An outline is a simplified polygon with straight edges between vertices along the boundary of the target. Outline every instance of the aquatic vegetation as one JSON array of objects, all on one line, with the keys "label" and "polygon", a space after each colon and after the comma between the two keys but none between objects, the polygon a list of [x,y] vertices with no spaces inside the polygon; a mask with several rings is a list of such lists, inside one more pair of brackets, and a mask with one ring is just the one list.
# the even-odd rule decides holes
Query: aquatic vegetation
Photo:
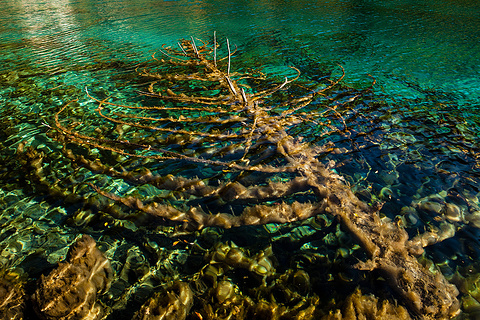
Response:
[{"label": "aquatic vegetation", "polygon": [[[73,226],[113,227],[134,231],[142,225],[160,226],[155,230],[168,231],[171,237],[182,235],[192,236],[190,240],[176,241],[170,246],[183,245],[208,261],[189,277],[190,284],[174,281],[174,267],[166,271],[163,280],[166,296],[156,295],[142,307],[136,317],[143,320],[142,313],[170,314],[183,318],[191,309],[208,319],[231,313],[232,318],[242,319],[256,313],[266,318],[309,319],[322,314],[319,298],[315,293],[304,299],[311,286],[311,273],[296,266],[286,270],[276,270],[273,250],[266,246],[252,255],[245,249],[221,242],[201,249],[196,237],[208,228],[234,228],[272,224],[301,223],[307,219],[315,226],[320,216],[332,216],[340,221],[341,228],[363,248],[363,260],[349,266],[365,272],[378,271],[388,282],[388,286],[413,315],[429,319],[447,319],[459,313],[458,290],[439,272],[432,272],[415,259],[430,242],[410,238],[400,225],[380,216],[380,204],[368,205],[357,197],[343,177],[336,173],[334,161],[322,161],[327,154],[345,152],[334,144],[337,138],[348,139],[350,133],[340,108],[362,98],[369,90],[355,90],[341,86],[342,73],[335,79],[326,78],[320,83],[296,83],[300,75],[296,68],[284,68],[285,80],[277,81],[258,71],[231,72],[231,51],[228,45],[225,58],[218,58],[216,41],[211,45],[191,39],[178,42],[178,49],[162,47],[163,59],[155,57],[138,71],[146,89],[141,91],[142,100],[130,105],[117,103],[101,90],[89,89],[86,94],[98,104],[92,114],[75,100],[58,109],[48,135],[57,142],[48,142],[51,152],[22,143],[17,147],[18,158],[28,171],[28,179],[39,191],[70,204],[83,205],[82,209],[71,215],[68,222]],[[131,258],[120,276],[126,282],[131,274],[145,283],[158,281],[159,275],[149,271],[148,262],[138,263],[138,269]],[[250,293],[230,277],[233,270],[247,273],[255,282],[256,293]],[[282,291],[289,297],[281,301],[297,301],[293,305],[267,298]],[[145,241],[158,260],[168,265],[159,248]],[[66,165],[60,170],[76,172],[67,180],[54,165],[59,161]],[[128,300],[136,288],[132,284],[118,300]],[[399,176],[385,173],[383,176],[390,186]],[[200,306],[194,304],[197,297],[216,302]],[[340,257],[348,257],[350,250],[343,248],[337,252]],[[381,195],[387,199],[394,191],[385,190]],[[310,234],[319,233],[322,228],[316,226]],[[203,283],[211,283],[211,290],[204,289]],[[300,134],[309,129],[309,138]],[[380,309],[375,302],[370,306]]]}]

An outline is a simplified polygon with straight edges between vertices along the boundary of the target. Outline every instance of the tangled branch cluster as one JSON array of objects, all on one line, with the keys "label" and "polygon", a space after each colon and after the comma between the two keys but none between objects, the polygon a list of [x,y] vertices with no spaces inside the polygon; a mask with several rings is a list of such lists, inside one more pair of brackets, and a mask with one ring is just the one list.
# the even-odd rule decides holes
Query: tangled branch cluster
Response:
[{"label": "tangled branch cluster", "polygon": [[[307,127],[315,132],[316,142],[338,131],[347,134],[347,128],[334,104],[319,106],[316,99],[321,97],[328,102],[336,90],[341,91],[339,84],[343,76],[309,89],[292,83],[299,75],[270,86],[263,74],[252,72],[239,73],[230,71],[232,53],[228,44],[228,55],[222,59],[217,59],[218,43],[214,40],[212,47],[203,41],[199,46],[193,39],[178,42],[178,48],[164,47],[162,51],[166,58],[160,59],[153,56],[154,68],[138,70],[149,82],[148,89],[141,94],[160,101],[162,105],[123,105],[88,95],[97,102],[98,121],[93,124],[74,123],[64,124],[63,116],[69,105],[64,106],[55,116],[56,139],[64,145],[63,154],[72,161],[96,173],[100,173],[136,186],[148,185],[156,191],[152,197],[108,192],[93,184],[96,192],[116,202],[161,218],[183,224],[186,229],[195,230],[211,226],[227,228],[272,223],[284,223],[306,219],[321,213],[331,214],[339,219],[345,229],[357,239],[369,257],[368,261],[360,263],[357,267],[368,270],[379,269],[412,312],[428,319],[448,318],[459,311],[458,290],[439,273],[435,274],[420,265],[414,256],[422,251],[417,242],[409,241],[407,233],[397,225],[379,217],[378,208],[371,208],[356,197],[340,176],[320,161],[321,156],[332,148],[327,142],[322,145],[310,143],[296,133]],[[66,147],[73,143],[88,149],[93,156],[86,156]],[[112,163],[109,157],[127,157],[129,166]],[[286,87],[299,93],[297,97],[289,97]]]},{"label": "tangled branch cluster", "polygon": [[[213,167],[216,171],[213,176],[201,179],[170,175],[160,176],[148,170],[138,174],[109,167],[98,160],[91,161],[67,151],[69,157],[94,170],[124,179],[133,184],[150,184],[160,189],[186,193],[183,197],[199,197],[231,202],[251,203],[274,202],[274,205],[260,204],[246,207],[241,214],[219,213],[213,216],[200,206],[191,207],[185,212],[168,204],[156,202],[144,204],[138,198],[122,197],[106,193],[94,186],[97,192],[131,207],[175,221],[182,221],[197,228],[208,226],[232,227],[236,226],[272,223],[282,223],[305,219],[318,213],[322,207],[321,203],[284,202],[285,197],[309,190],[307,174],[313,174],[325,168],[315,158],[326,149],[322,147],[313,147],[302,141],[302,137],[295,138],[288,133],[294,126],[311,124],[322,128],[325,135],[340,129],[328,123],[317,120],[331,113],[341,118],[334,108],[328,107],[320,112],[313,112],[305,110],[316,97],[331,90],[344,76],[302,96],[272,105],[265,105],[264,99],[281,90],[297,79],[298,75],[292,79],[285,78],[283,83],[258,91],[251,89],[247,82],[263,80],[264,76],[225,72],[218,66],[227,59],[229,71],[231,52],[223,59],[216,60],[216,44],[211,48],[205,43],[198,47],[192,39],[179,42],[180,51],[167,46],[162,52],[169,60],[153,60],[168,66],[168,73],[142,70],[139,75],[152,80],[145,95],[159,99],[164,104],[159,106],[132,106],[122,105],[88,96],[98,102],[97,115],[118,127],[128,128],[129,132],[123,132],[115,140],[83,133],[75,128],[80,124],[64,125],[60,117],[68,105],[64,106],[55,116],[56,129],[61,133],[60,140],[79,144],[127,156],[158,161],[181,161],[185,163]],[[262,174],[261,183],[245,185],[246,176],[253,172]],[[181,89],[199,92],[198,96],[188,95]],[[279,174],[287,174],[284,179],[274,178]],[[138,135],[140,130],[140,137],[129,138],[132,132]],[[268,164],[275,158],[278,165]],[[221,183],[208,184],[215,179]]]}]

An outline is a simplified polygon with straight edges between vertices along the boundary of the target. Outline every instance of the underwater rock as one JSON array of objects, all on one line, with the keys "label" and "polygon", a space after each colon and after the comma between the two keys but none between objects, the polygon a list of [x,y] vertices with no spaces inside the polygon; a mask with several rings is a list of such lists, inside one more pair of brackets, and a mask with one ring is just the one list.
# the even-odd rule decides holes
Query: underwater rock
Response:
[{"label": "underwater rock", "polygon": [[24,293],[23,284],[18,273],[2,271],[0,273],[0,320],[19,320],[23,319],[24,299]]},{"label": "underwater rock", "polygon": [[223,303],[226,300],[230,298],[235,294],[235,290],[234,286],[230,281],[222,280],[220,281],[219,281],[216,288],[215,289],[215,296],[219,303]]},{"label": "underwater rock", "polygon": [[97,294],[104,292],[109,288],[113,276],[113,272],[109,261],[97,247],[95,241],[89,235],[83,235],[70,248],[67,254],[66,262],[60,262],[58,268],[54,269],[48,276],[41,276],[37,289],[32,297],[34,304],[34,309],[40,318],[49,320],[60,319],[70,320],[71,319],[87,319],[91,320],[103,318],[103,307],[97,303]]},{"label": "underwater rock", "polygon": [[384,181],[387,186],[390,186],[394,184],[398,181],[399,175],[397,171],[393,170],[383,170],[379,173],[379,177]]},{"label": "underwater rock", "polygon": [[293,274],[292,281],[295,289],[301,294],[302,294],[306,295],[310,290],[310,278],[307,272],[303,270],[298,270]]},{"label": "underwater rock", "polygon": [[477,228],[480,228],[480,211],[476,210],[469,214],[464,218],[468,221],[468,223]]},{"label": "underwater rock", "polygon": [[241,247],[237,246],[231,242],[226,243],[220,243],[205,256],[208,262],[193,278],[192,286],[195,286],[198,299],[204,303],[200,305],[195,304],[194,313],[201,319],[228,319],[232,320],[255,319],[298,319],[314,319],[319,310],[320,298],[312,289],[310,277],[306,270],[294,268],[281,273],[275,271],[272,261],[274,257],[270,246],[254,254]]},{"label": "underwater rock", "polygon": [[125,264],[123,265],[122,270],[118,273],[118,277],[124,281],[128,282],[129,278],[135,279],[139,278],[143,276],[149,272],[150,265],[137,246],[133,246],[128,249]]},{"label": "underwater rock", "polygon": [[342,308],[335,311],[331,311],[330,314],[320,318],[323,320],[362,320],[366,319],[385,320],[407,320],[411,318],[408,312],[404,307],[393,304],[387,300],[379,301],[379,299],[372,295],[363,295],[359,288],[354,293],[347,298],[343,304]]},{"label": "underwater rock", "polygon": [[[219,319],[242,320],[246,319],[259,320],[269,319],[298,320],[315,319],[315,316],[318,312],[318,306],[320,300],[316,294],[310,294],[304,293],[309,289],[308,276],[302,271],[294,273],[292,269],[283,274],[275,274],[272,278],[257,286],[251,286],[251,283],[242,290],[230,280],[221,280],[216,283],[201,296],[201,301],[209,301],[211,302],[203,304],[202,308],[194,313],[201,319]],[[295,291],[296,289],[299,280],[300,284],[299,292]],[[236,279],[243,283],[244,280]],[[297,277],[303,279],[293,279]],[[305,284],[308,288],[303,287]]]},{"label": "underwater rock", "polygon": [[445,198],[446,198],[447,194],[444,190],[442,192],[428,196],[418,200],[412,202],[412,206],[419,210],[424,211],[430,214],[436,215],[440,215],[451,222],[465,222],[464,213],[463,212],[466,208],[453,203],[447,202]]},{"label": "underwater rock", "polygon": [[133,320],[182,320],[186,318],[193,304],[193,294],[188,283],[179,281],[175,281],[167,290],[165,293],[157,293],[143,305],[139,311],[134,315]]},{"label": "underwater rock", "polygon": [[478,272],[478,267],[476,268],[473,266],[468,266],[467,269],[466,276],[463,276],[465,270],[461,270],[464,272],[457,272],[453,275],[452,282],[456,284],[459,290],[463,294],[462,299],[462,308],[464,312],[471,316],[470,320],[471,319],[479,319],[480,313],[480,275]]},{"label": "underwater rock", "polygon": [[469,315],[471,317],[467,319],[479,319],[480,315],[480,303],[478,300],[471,296],[468,295],[462,298],[462,307],[463,311]]},{"label": "underwater rock", "polygon": [[426,202],[421,202],[418,204],[418,208],[425,211],[430,212],[434,214],[441,214],[442,210],[443,210],[443,206],[441,203],[434,201],[424,201]]},{"label": "underwater rock", "polygon": [[273,257],[273,252],[271,247],[268,247],[264,250],[251,257],[244,251],[244,249],[237,246],[233,242],[230,244],[220,243],[210,257],[210,266],[214,265],[223,264],[225,269],[236,268],[241,268],[249,270],[252,274],[263,278],[272,275],[275,271],[272,259]]},{"label": "underwater rock", "polygon": [[446,203],[445,208],[445,216],[449,221],[454,222],[459,222],[464,220],[463,218],[463,214],[462,209],[458,206],[454,204],[450,203]]},{"label": "underwater rock", "polygon": [[[456,228],[454,224],[446,223],[448,222],[442,222],[439,227],[431,226],[429,231],[418,235],[412,238],[409,242],[411,248],[423,248],[443,241],[450,238],[454,237],[456,232]],[[417,255],[423,253],[421,249]]]}]

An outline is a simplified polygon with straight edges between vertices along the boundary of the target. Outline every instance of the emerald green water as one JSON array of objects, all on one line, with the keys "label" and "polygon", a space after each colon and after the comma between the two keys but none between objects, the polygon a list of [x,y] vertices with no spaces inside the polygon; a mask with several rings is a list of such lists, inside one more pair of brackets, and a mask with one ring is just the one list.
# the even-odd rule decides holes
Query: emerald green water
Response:
[{"label": "emerald green water", "polygon": [[[134,69],[165,44],[175,46],[178,40],[192,36],[212,42],[215,30],[218,41],[224,44],[227,39],[238,48],[232,60],[232,70],[260,69],[271,76],[288,74],[288,65],[300,69],[304,84],[320,81],[329,75],[340,75],[338,64],[345,69],[344,85],[361,90],[376,82],[372,93],[342,115],[350,130],[349,138],[334,136],[327,138],[349,152],[325,155],[321,161],[333,160],[339,165],[333,169],[345,178],[360,199],[368,203],[383,202],[382,214],[405,225],[411,237],[435,227],[449,226],[455,233],[442,242],[426,248],[425,259],[430,259],[450,281],[460,288],[464,312],[459,318],[476,319],[480,309],[480,294],[477,289],[480,251],[479,153],[480,59],[480,7],[476,1],[251,1],[65,1],[22,1],[4,0],[0,9],[0,264],[3,270],[22,270],[30,283],[64,259],[68,247],[78,234],[86,233],[94,237],[111,260],[117,273],[124,269],[127,257],[136,257],[140,266],[157,270],[149,285],[140,281],[140,267],[115,284],[106,303],[114,309],[109,318],[130,317],[162,281],[162,275],[187,278],[199,270],[186,270],[185,263],[191,253],[190,249],[171,245],[182,236],[171,236],[168,228],[151,229],[128,220],[121,221],[50,194],[34,183],[16,154],[21,141],[48,154],[58,150],[49,135],[59,108],[73,99],[79,99],[79,106],[72,115],[83,121],[98,106],[86,95],[85,88],[98,98],[110,97],[120,103],[137,103],[142,85]],[[351,276],[345,291],[367,282],[349,267],[357,257],[363,257],[351,240],[339,241],[345,234],[326,216],[328,228],[320,230],[307,224],[242,228],[224,231],[215,229],[186,237],[187,241],[231,241],[252,251],[263,250],[265,242],[276,244],[278,261],[287,268],[297,264],[310,271],[318,266],[307,259],[284,257],[280,249],[285,238],[302,240],[284,249],[288,254],[301,256],[313,252],[333,261],[346,249],[352,254],[340,264],[326,264],[330,269],[321,273],[337,279],[339,274]],[[151,195],[149,187],[133,187],[116,179],[104,180],[87,170],[73,169],[57,158],[45,165],[49,181],[57,181],[83,195],[92,193],[82,182],[95,181],[118,192]],[[301,136],[313,144],[325,145],[315,128],[303,127],[290,134]],[[342,296],[342,281],[327,290]],[[190,171],[191,177],[211,174],[198,169]],[[157,164],[158,173],[167,174],[171,168]],[[446,204],[455,206],[459,211],[448,216]],[[151,254],[154,247],[164,248],[161,254]],[[317,283],[311,289],[320,293],[322,286]]]}]

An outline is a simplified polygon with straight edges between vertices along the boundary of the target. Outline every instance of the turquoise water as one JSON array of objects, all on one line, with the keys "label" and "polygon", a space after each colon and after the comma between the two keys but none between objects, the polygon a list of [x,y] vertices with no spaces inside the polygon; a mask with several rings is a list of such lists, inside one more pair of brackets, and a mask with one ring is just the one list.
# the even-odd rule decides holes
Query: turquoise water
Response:
[{"label": "turquoise water", "polygon": [[[359,81],[369,74],[385,81],[384,85],[387,92],[404,96],[417,96],[423,93],[405,84],[412,82],[424,89],[443,90],[456,95],[461,102],[474,103],[478,93],[478,67],[480,59],[476,46],[479,40],[478,23],[478,6],[474,1],[454,2],[431,1],[425,2],[385,1],[380,4],[367,1],[326,1],[306,3],[302,1],[274,2],[228,2],[136,1],[130,2],[122,1],[90,3],[80,1],[20,3],[8,0],[2,15],[2,45],[15,44],[20,46],[3,59],[14,59],[17,64],[31,63],[37,66],[54,68],[82,63],[94,58],[98,48],[92,48],[92,43],[112,49],[111,55],[118,54],[122,46],[132,46],[132,51],[146,53],[165,43],[174,43],[180,38],[194,35],[199,38],[210,37],[214,30],[222,37],[228,37],[242,49],[276,60],[275,63],[295,63],[300,57],[315,62],[341,63],[347,69],[347,78],[353,82]],[[2,68],[9,68],[9,64],[2,63]]]},{"label": "turquoise water", "polygon": [[[325,229],[314,223],[277,225],[224,230],[206,228],[203,232],[179,234],[171,226],[154,228],[142,224],[139,218],[122,220],[96,208],[87,208],[80,199],[66,199],[44,189],[19,158],[17,149],[22,141],[51,157],[43,165],[48,181],[83,197],[91,196],[93,192],[84,182],[90,182],[122,194],[155,197],[158,191],[151,187],[133,186],[120,179],[102,177],[96,172],[70,164],[58,154],[58,144],[52,138],[55,113],[70,100],[80,99],[68,116],[77,121],[84,121],[87,133],[96,123],[93,111],[98,105],[87,96],[86,87],[93,96],[123,104],[154,103],[137,96],[146,85],[134,71],[164,44],[176,46],[179,39],[193,37],[212,42],[214,31],[225,55],[225,39],[238,48],[232,59],[232,70],[245,72],[249,68],[260,69],[271,77],[295,74],[287,66],[294,66],[301,71],[300,83],[310,84],[341,75],[339,64],[346,70],[343,85],[351,89],[344,99],[353,98],[376,81],[375,85],[358,104],[343,108],[339,99],[339,110],[349,129],[347,136],[338,134],[322,140],[316,127],[294,127],[289,133],[319,146],[331,141],[348,151],[322,155],[321,162],[336,161],[333,170],[343,176],[360,199],[371,204],[382,201],[381,214],[405,226],[410,238],[429,230],[446,229],[454,231],[443,242],[428,247],[420,260],[432,262],[461,292],[463,318],[475,319],[480,307],[480,294],[477,289],[480,248],[479,166],[478,161],[480,120],[477,115],[480,96],[480,5],[473,1],[183,1],[21,1],[5,0],[0,9],[0,157],[3,162],[0,166],[0,264],[4,269],[21,271],[29,285],[65,258],[67,248],[80,233],[93,235],[112,263],[118,276],[104,302],[112,309],[109,318],[121,315],[128,319],[153,292],[170,278],[190,279],[203,270],[199,252],[184,244],[196,242],[210,249],[215,243],[232,241],[252,254],[265,249],[265,243],[274,244],[278,269],[300,267],[308,271],[312,279],[311,292],[321,295],[324,279],[333,279],[327,290],[339,298],[359,285],[371,292],[391,298],[379,284],[350,267],[364,255],[331,217],[323,216]],[[116,159],[128,168],[146,166],[163,175],[170,173],[193,177],[221,178],[204,168],[185,168],[180,165],[140,163]],[[193,143],[185,152],[205,152]],[[314,282],[313,274],[320,266],[325,268]],[[207,203],[212,211],[220,205]],[[282,256],[285,249],[293,258]],[[171,200],[179,205],[184,199]]]}]

